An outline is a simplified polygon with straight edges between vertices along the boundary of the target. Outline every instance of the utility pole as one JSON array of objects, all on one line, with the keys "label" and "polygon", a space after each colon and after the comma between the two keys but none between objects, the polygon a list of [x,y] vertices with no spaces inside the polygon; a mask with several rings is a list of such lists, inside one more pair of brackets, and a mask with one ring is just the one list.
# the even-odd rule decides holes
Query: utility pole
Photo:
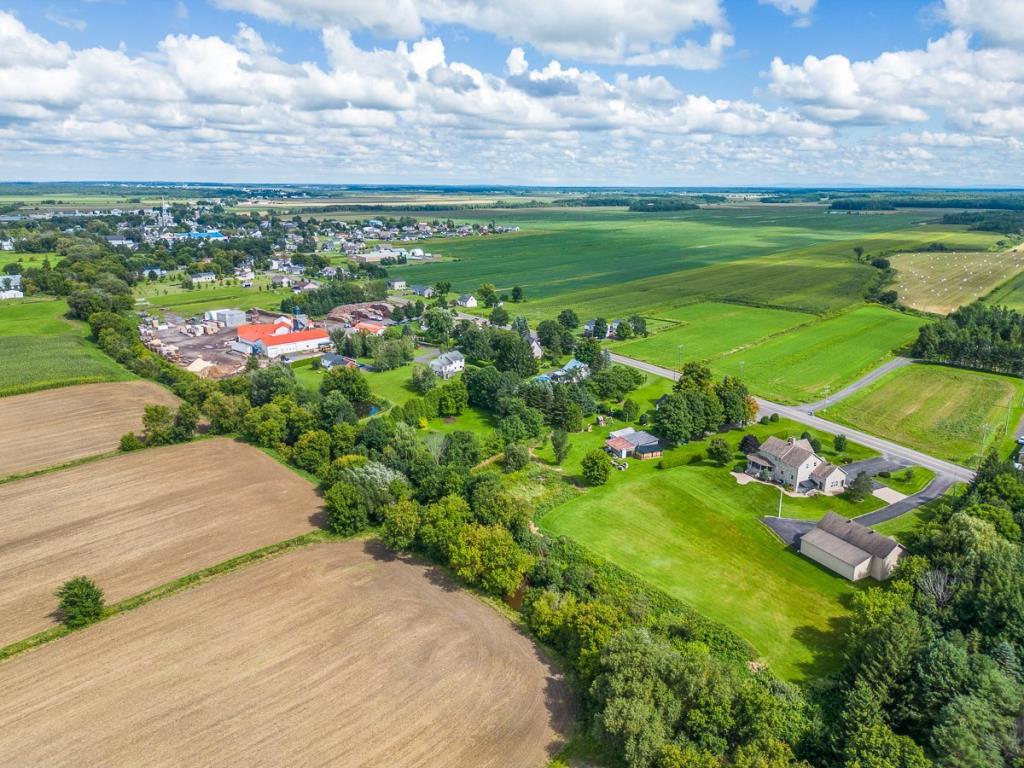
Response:
[{"label": "utility pole", "polygon": [[779,499],[779,504],[778,509],[777,518],[781,518],[782,508],[783,504],[784,490],[784,486],[780,484],[779,489],[780,494]]}]

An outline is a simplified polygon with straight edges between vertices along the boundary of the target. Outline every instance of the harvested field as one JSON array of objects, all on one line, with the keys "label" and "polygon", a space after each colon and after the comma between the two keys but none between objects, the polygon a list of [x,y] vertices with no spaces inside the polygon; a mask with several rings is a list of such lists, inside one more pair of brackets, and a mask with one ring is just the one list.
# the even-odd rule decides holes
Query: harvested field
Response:
[{"label": "harvested field", "polygon": [[0,703],[0,766],[146,765],[151,766],[443,766],[455,768],[540,768],[552,757],[572,719],[573,708],[567,687],[530,641],[497,612],[460,589],[431,567],[394,559],[371,543],[352,541],[297,550],[232,573],[199,587],[152,603],[0,665],[5,694]]},{"label": "harvested field", "polygon": [[0,647],[53,626],[54,591],[67,577],[90,575],[105,591],[108,602],[115,602],[221,561],[313,530],[322,504],[311,485],[258,450],[226,439],[213,439],[188,444],[145,450],[0,485],[0,609]]},{"label": "harvested field", "polygon": [[141,431],[144,405],[151,404],[176,406],[179,400],[166,389],[147,381],[89,384],[0,398],[0,422],[3,434],[11,434],[11,439],[0,440],[0,479],[7,477],[64,463],[117,449],[120,436],[129,431]]},{"label": "harvested field", "polygon": [[1024,250],[1011,249],[1001,253],[948,251],[898,254],[889,259],[897,272],[894,288],[898,291],[901,302],[916,309],[937,314],[946,314],[987,294],[1024,269]]}]

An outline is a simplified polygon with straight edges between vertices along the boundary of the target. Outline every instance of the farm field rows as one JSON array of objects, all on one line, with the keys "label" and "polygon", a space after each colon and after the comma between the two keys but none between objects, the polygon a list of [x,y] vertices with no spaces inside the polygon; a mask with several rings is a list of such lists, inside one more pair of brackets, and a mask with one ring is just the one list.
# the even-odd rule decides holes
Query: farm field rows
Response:
[{"label": "farm field rows", "polygon": [[741,377],[755,394],[784,403],[815,401],[824,397],[826,387],[835,392],[891,357],[893,351],[914,339],[924,319],[875,306],[863,306],[855,310],[783,333],[751,347],[712,360],[711,365],[717,372]]},{"label": "farm field rows", "polygon": [[68,308],[64,300],[42,299],[0,301],[0,397],[67,385],[106,381],[123,381],[135,378],[132,374],[104,354],[87,339],[87,330],[83,324],[67,320],[63,317]]},{"label": "farm field rows", "polygon": [[122,435],[130,431],[141,432],[144,406],[148,404],[177,405],[180,400],[167,390],[151,381],[135,381],[81,385],[4,398],[0,398],[0,424],[19,439],[0,440],[0,479],[73,461],[89,456],[115,450]]},{"label": "farm field rows", "polygon": [[1014,249],[1002,253],[986,252],[925,252],[897,254],[889,259],[897,274],[892,287],[898,292],[901,302],[916,309],[937,314],[946,314],[989,293],[1024,269],[1024,251]]},{"label": "farm field rows", "polygon": [[867,387],[821,412],[822,416],[961,464],[975,464],[984,451],[994,446],[1006,453],[1013,441],[1016,428],[1024,410],[1021,406],[1024,390],[1019,379],[934,365],[913,365],[893,371]]},{"label": "farm field rows", "polygon": [[652,314],[693,300],[712,299],[768,305],[819,313],[836,311],[860,301],[876,271],[853,258],[853,247],[863,247],[869,256],[942,243],[950,247],[986,248],[993,241],[990,234],[969,232],[960,227],[920,224],[934,215],[927,212],[902,212],[890,215],[828,215],[818,206],[777,207],[752,205],[646,215],[611,209],[528,210],[460,212],[458,218],[492,220],[522,226],[522,232],[491,237],[440,241],[430,249],[453,259],[441,263],[410,265],[393,271],[412,282],[451,281],[457,291],[472,290],[485,282],[494,282],[501,291],[521,284],[530,302],[517,310],[536,320],[551,316],[567,305],[586,315]]},{"label": "farm field rows", "polygon": [[657,315],[657,319],[677,322],[676,326],[646,337],[608,345],[617,353],[667,367],[678,368],[682,360],[708,360],[755,343],[761,339],[791,328],[817,320],[813,315],[770,309],[708,302],[689,305]]},{"label": "farm field rows", "polygon": [[[758,518],[778,513],[779,493],[776,488],[756,483],[740,486],[725,468],[702,462],[659,471],[653,462],[630,461],[627,472],[615,472],[607,485],[595,488],[551,510],[540,519],[540,527],[553,535],[565,535],[732,629],[754,646],[782,677],[795,680],[833,669],[839,662],[836,628],[847,614],[846,600],[856,587],[788,549]],[[784,498],[782,516],[815,520],[831,509],[849,517],[867,513],[884,504],[872,497],[857,505],[838,497],[805,499]],[[581,456],[603,441],[604,433],[582,435],[564,469],[567,474],[578,473]],[[747,428],[762,439],[773,433],[780,437],[798,435],[803,427],[781,423]],[[675,450],[682,453],[702,451],[706,446],[696,444]],[[729,433],[727,439],[735,448],[741,433]],[[869,453],[854,445],[857,459]]]},{"label": "farm field rows", "polygon": [[353,768],[390,765],[446,768],[537,767],[552,759],[572,724],[573,706],[567,685],[531,642],[499,613],[453,584],[437,570],[392,556],[361,540],[294,550],[143,607],[3,663],[5,696],[0,701],[0,764],[63,766],[98,765],[344,765]]},{"label": "farm field rows", "polygon": [[114,602],[246,552],[308,532],[315,528],[322,504],[310,484],[258,450],[220,437],[183,445],[148,449],[0,485],[0,582],[6,586],[0,595],[0,647],[53,626],[54,590],[68,578],[88,573],[105,592],[108,602]]}]

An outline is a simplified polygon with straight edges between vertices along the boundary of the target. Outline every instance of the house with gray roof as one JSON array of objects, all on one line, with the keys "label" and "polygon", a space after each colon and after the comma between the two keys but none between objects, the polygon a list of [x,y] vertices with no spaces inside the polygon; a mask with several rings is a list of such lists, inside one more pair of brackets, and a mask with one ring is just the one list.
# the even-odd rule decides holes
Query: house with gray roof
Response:
[{"label": "house with gray roof", "polygon": [[766,439],[755,452],[747,456],[747,473],[758,478],[789,487],[799,492],[819,492],[827,494],[841,493],[846,489],[847,476],[844,470],[831,464],[816,454],[809,440],[790,438],[786,441],[773,436]]},{"label": "house with gray roof", "polygon": [[853,582],[869,576],[879,581],[888,580],[905,550],[897,541],[843,516],[829,511],[813,529],[801,536],[799,545],[800,553]]},{"label": "house with gray roof", "polygon": [[465,357],[457,350],[453,350],[442,354],[433,360],[430,361],[429,366],[437,375],[446,380],[451,378],[459,372],[464,370],[465,366]]}]

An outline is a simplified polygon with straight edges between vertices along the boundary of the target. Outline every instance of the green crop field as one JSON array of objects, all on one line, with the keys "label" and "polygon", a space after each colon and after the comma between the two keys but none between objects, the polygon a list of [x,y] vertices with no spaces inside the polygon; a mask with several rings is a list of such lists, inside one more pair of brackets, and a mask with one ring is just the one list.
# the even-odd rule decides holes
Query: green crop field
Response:
[{"label": "green crop field", "polygon": [[988,447],[996,447],[1004,454],[1013,442],[1017,425],[1024,411],[1021,407],[1024,389],[1019,379],[991,374],[930,365],[916,365],[898,369],[822,412],[825,417],[961,464],[973,465]]},{"label": "green crop field", "polygon": [[873,268],[854,260],[853,247],[863,247],[868,255],[919,248],[933,242],[954,243],[978,238],[960,228],[921,224],[929,215],[912,211],[883,216],[828,215],[820,206],[775,207],[759,205],[734,205],[691,211],[647,215],[612,209],[527,209],[471,212],[462,219],[493,220],[522,227],[519,233],[430,242],[430,250],[452,258],[441,263],[408,265],[391,271],[413,282],[451,281],[457,291],[473,290],[483,283],[494,283],[502,291],[521,284],[530,301],[517,309],[533,319],[554,315],[562,306],[571,305],[582,314],[611,316],[642,311],[649,314],[700,299],[718,299],[819,312],[836,311],[860,300],[875,273]]},{"label": "green crop field", "polygon": [[[614,471],[608,483],[552,509],[540,519],[541,528],[555,535],[566,535],[727,626],[752,643],[778,673],[791,680],[834,669],[839,662],[837,630],[847,613],[843,603],[856,587],[787,549],[759,520],[760,516],[777,514],[779,494],[775,488],[756,483],[740,486],[728,471],[704,462],[661,471],[651,462],[630,461],[626,472]],[[794,499],[785,496],[782,515],[815,520],[831,509],[850,516],[869,512],[882,504],[872,497],[858,506],[839,498]],[[570,477],[579,472],[579,462],[586,451],[601,444],[607,430],[573,435],[573,450],[563,469]],[[769,425],[753,425],[747,430],[761,437],[798,435],[804,427],[783,421]],[[707,449],[703,442],[673,450],[685,456]],[[725,436],[736,447],[741,431]],[[550,460],[550,448],[537,453],[542,460]],[[860,456],[872,453],[858,446],[850,447]]]},{"label": "green crop field", "polygon": [[995,289],[985,297],[984,301],[990,304],[1006,306],[1019,311],[1024,311],[1024,273],[1020,273]]},{"label": "green crop field", "polygon": [[86,326],[62,318],[68,307],[64,301],[36,299],[0,301],[0,397],[66,385],[132,379],[132,375],[88,341]]},{"label": "green crop field", "polygon": [[834,392],[865,374],[892,356],[893,351],[914,339],[924,319],[875,306],[865,306],[844,314],[819,321],[773,337],[762,343],[712,361],[712,367],[719,372],[741,377],[756,394],[782,402],[810,402],[823,398],[827,386]]},{"label": "green crop field", "polygon": [[714,303],[697,303],[656,315],[657,319],[677,324],[648,337],[608,345],[617,353],[667,367],[678,368],[683,359],[708,360],[747,347],[769,336],[817,320],[813,315],[772,309]]}]

